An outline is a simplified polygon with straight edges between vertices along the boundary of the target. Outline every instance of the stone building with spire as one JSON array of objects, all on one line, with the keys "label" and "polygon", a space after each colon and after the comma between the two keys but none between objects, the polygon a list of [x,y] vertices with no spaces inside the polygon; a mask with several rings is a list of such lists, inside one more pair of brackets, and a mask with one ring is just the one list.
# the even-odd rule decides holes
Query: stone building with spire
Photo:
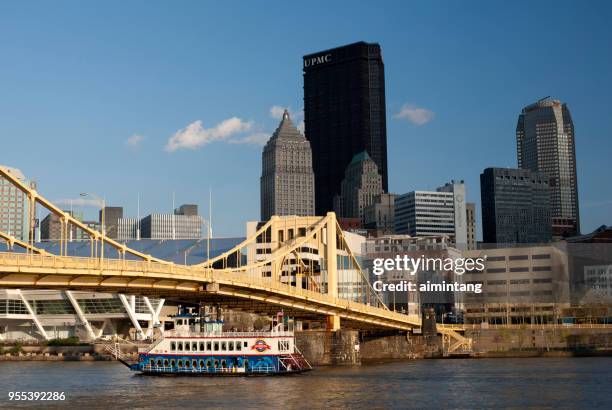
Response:
[{"label": "stone building with spire", "polygon": [[362,225],[364,222],[364,208],[372,204],[375,197],[383,193],[383,185],[382,178],[378,171],[378,167],[366,151],[364,151],[355,155],[346,169],[344,178],[341,184],[341,195],[334,197],[334,207],[337,214],[344,218],[360,218]]},{"label": "stone building with spire", "polygon": [[312,150],[309,142],[292,123],[289,113],[285,110],[280,124],[265,146],[262,155],[262,173],[260,183],[261,221],[268,221],[272,215],[286,215],[309,216],[314,215],[314,174],[312,164]]}]

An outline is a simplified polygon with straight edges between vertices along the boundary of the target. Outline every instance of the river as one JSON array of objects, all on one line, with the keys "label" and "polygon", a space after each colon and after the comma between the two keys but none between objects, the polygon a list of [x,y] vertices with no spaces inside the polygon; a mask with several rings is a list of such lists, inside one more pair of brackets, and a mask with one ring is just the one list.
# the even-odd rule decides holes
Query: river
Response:
[{"label": "river", "polygon": [[[48,408],[133,408],[284,408],[472,408],[527,407],[550,408],[612,408],[612,358],[538,358],[532,359],[460,359],[407,361],[349,367],[320,367],[307,374],[281,377],[162,377],[138,376],[116,362],[0,362],[0,407],[7,408],[38,406]],[[9,401],[10,391],[64,392],[66,401],[50,402],[29,402]]]}]

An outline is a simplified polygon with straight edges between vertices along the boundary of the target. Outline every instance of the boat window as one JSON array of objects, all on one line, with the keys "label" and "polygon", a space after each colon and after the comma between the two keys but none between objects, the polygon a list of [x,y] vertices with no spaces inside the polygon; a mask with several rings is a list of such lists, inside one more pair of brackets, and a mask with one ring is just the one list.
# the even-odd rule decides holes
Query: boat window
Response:
[{"label": "boat window", "polygon": [[178,344],[178,351],[183,351],[183,344],[184,343],[180,342]]},{"label": "boat window", "polygon": [[221,341],[221,350],[223,351],[227,351],[227,342],[223,341],[222,343]]},{"label": "boat window", "polygon": [[168,361],[166,358],[163,363],[164,367],[168,367],[169,363],[168,365]]},{"label": "boat window", "polygon": [[279,351],[288,351],[289,349],[289,341],[285,340],[279,340],[278,343],[278,347]]},{"label": "boat window", "polygon": [[190,368],[191,366],[191,362],[188,360],[185,361],[185,366],[186,368]]},{"label": "boat window", "polygon": [[245,341],[244,342],[244,347],[247,347],[249,345],[247,343],[249,342]]},{"label": "boat window", "polygon": [[227,367],[226,360],[222,359],[224,360],[221,360],[221,366],[222,368],[226,368]]},{"label": "boat window", "polygon": [[212,341],[211,343],[210,341],[206,343],[206,350],[208,351],[212,351]]},{"label": "boat window", "polygon": [[220,361],[216,360],[214,362],[214,367],[217,368],[219,367],[219,362]]},{"label": "boat window", "polygon": [[202,342],[200,342],[199,346],[199,350],[202,351],[206,350],[205,349],[205,344]]},{"label": "boat window", "polygon": [[234,343],[235,342],[231,341],[229,342],[228,343],[228,350],[230,351],[234,351]]},{"label": "boat window", "polygon": [[211,367],[211,361],[210,359],[206,361],[206,366],[207,368]]},{"label": "boat window", "polygon": [[214,351],[219,351],[219,342],[214,342]]},{"label": "boat window", "polygon": [[162,365],[162,361],[163,360],[159,359],[157,361],[157,366],[161,367]]},{"label": "boat window", "polygon": [[175,360],[171,360],[170,362],[170,366],[173,367],[175,367]]},{"label": "boat window", "polygon": [[185,342],[185,351],[190,351],[190,342]]},{"label": "boat window", "polygon": [[196,351],[198,350],[198,346],[197,342],[192,342],[192,351]]},{"label": "boat window", "polygon": [[176,351],[176,342],[171,342],[171,351]]},{"label": "boat window", "polygon": [[178,364],[177,364],[179,368],[182,367],[183,367],[183,363],[182,360],[178,360]]},{"label": "boat window", "polygon": [[204,368],[205,366],[205,364],[203,360],[200,360],[199,362],[199,366],[200,368]]},{"label": "boat window", "polygon": [[243,344],[239,341],[236,341],[235,346],[236,346],[236,350],[239,351],[241,351],[242,345]]},{"label": "boat window", "polygon": [[193,359],[195,360],[192,360],[192,367],[195,368],[197,367],[197,360]]}]

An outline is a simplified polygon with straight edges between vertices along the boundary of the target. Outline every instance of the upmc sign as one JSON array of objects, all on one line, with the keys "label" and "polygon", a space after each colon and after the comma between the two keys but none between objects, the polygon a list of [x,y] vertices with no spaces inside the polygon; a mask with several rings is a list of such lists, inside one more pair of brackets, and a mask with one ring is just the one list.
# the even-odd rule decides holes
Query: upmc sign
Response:
[{"label": "upmc sign", "polygon": [[329,54],[321,55],[304,59],[304,68],[306,68],[325,63],[331,62],[332,58],[332,56],[330,52]]}]

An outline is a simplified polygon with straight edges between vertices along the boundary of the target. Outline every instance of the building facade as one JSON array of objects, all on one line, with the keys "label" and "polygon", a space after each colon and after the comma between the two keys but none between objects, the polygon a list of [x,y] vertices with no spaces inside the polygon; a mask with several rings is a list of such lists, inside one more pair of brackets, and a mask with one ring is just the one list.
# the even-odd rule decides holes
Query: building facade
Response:
[{"label": "building facade", "polygon": [[152,336],[154,325],[159,323],[164,300],[130,295],[98,293],[75,291],[43,290],[10,290],[0,289],[0,341],[12,342],[14,341],[29,342],[71,337],[77,337],[82,341],[92,341],[107,336],[119,335],[137,340]]},{"label": "building facade", "polygon": [[518,118],[516,132],[518,167],[546,174],[550,181],[550,199],[552,230],[553,237],[560,238],[580,234],[580,228],[576,164],[574,125],[567,105],[559,101],[548,97],[524,108]]},{"label": "building facade", "polygon": [[[29,228],[27,208],[29,203],[26,195],[7,180],[0,175],[0,231],[4,232],[21,240],[27,241]],[[22,172],[15,168],[1,166],[6,170],[13,175],[32,188],[36,187],[36,182],[28,181]]]},{"label": "building facade", "polygon": [[364,223],[364,209],[373,203],[375,197],[383,193],[382,182],[382,178],[379,173],[376,164],[365,151],[355,155],[345,171],[345,176],[341,184],[341,194],[334,199],[335,210],[337,214],[344,218],[359,218],[363,226]]},{"label": "building facade", "polygon": [[467,235],[467,249],[472,250],[476,249],[477,245],[476,234],[476,209],[474,203],[466,203],[466,213]]},{"label": "building facade", "polygon": [[360,42],[303,56],[305,132],[306,138],[311,142],[315,177],[315,210],[317,215],[324,215],[333,209],[333,198],[341,193],[341,185],[345,170],[355,155],[363,151],[367,151],[376,164],[381,175],[383,190],[388,191],[385,92],[384,67],[380,45],[373,43]]},{"label": "building facade", "polygon": [[394,223],[395,201],[396,194],[384,193],[375,196],[372,203],[364,208],[364,227],[370,231],[375,231],[376,236],[393,234],[395,228]]},{"label": "building facade", "polygon": [[467,248],[467,227],[465,201],[465,186],[463,181],[452,181],[434,191],[415,191],[395,197],[395,233],[413,236],[432,236],[445,235],[449,237],[453,246],[462,250]]},{"label": "building facade", "polygon": [[476,283],[482,285],[482,293],[465,293],[465,324],[524,324],[557,323],[563,309],[570,305],[568,264],[567,255],[562,249],[549,245],[545,246],[515,247],[468,251],[462,253],[465,258],[485,258],[485,271],[467,271],[464,276],[465,283]]},{"label": "building facade", "polygon": [[[113,239],[117,239],[118,235],[118,223],[119,219],[123,218],[123,207],[114,207],[106,206],[104,209],[104,226],[105,234],[109,237]],[[99,220],[102,224],[102,209],[99,212]]]},{"label": "building facade", "polygon": [[[373,264],[375,259],[392,259],[408,257],[412,259],[425,258],[433,258],[440,259],[461,257],[460,251],[452,247],[447,236],[412,237],[408,235],[382,235],[375,238],[371,237],[367,239],[366,245],[364,265],[369,271],[371,283],[378,281],[388,284],[400,284],[405,281],[416,284],[449,282],[461,281],[460,277],[453,272],[443,270],[441,266],[431,266],[427,269],[419,269],[416,273],[403,269],[386,269],[382,275],[375,275],[373,271]],[[462,294],[450,291],[430,292],[413,291],[381,291],[380,295],[387,306],[392,310],[401,312],[411,315],[419,315],[425,307],[433,307],[438,318],[451,313],[456,315],[462,308]]]},{"label": "building facade", "polygon": [[117,239],[122,241],[133,240],[140,240],[140,220],[136,218],[122,218],[118,220],[117,228],[118,232]]},{"label": "building facade", "polygon": [[141,234],[142,238],[153,239],[194,239],[202,237],[202,217],[196,216],[169,214],[150,214],[142,219],[140,224],[141,228]]},{"label": "building facade", "polygon": [[486,168],[480,176],[481,186],[481,195],[483,238],[484,244],[509,244],[520,243],[537,244],[551,242],[550,201],[548,175],[524,169],[494,168]]},{"label": "building facade", "polygon": [[310,143],[292,123],[288,112],[286,109],[280,124],[264,148],[262,155],[262,173],[260,181],[261,221],[268,221],[272,215],[284,216],[288,215],[307,216],[314,215],[315,196],[314,175],[312,165],[312,154]]}]

